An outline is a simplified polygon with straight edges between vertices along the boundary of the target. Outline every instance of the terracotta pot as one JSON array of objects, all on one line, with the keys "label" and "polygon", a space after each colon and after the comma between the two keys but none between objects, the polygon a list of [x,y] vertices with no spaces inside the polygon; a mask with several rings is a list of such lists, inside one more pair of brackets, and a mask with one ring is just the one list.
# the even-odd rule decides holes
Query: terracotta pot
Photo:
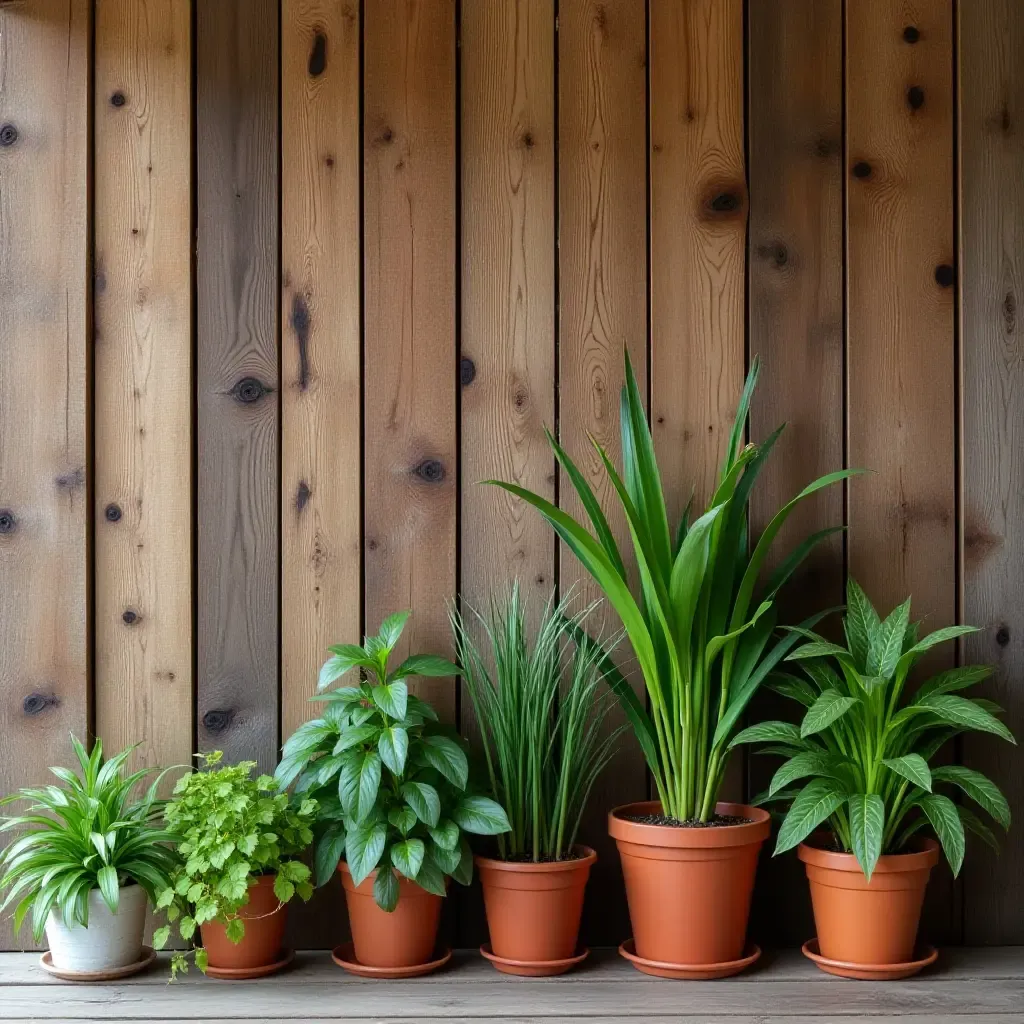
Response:
[{"label": "terracotta pot", "polygon": [[366,967],[389,968],[410,967],[431,962],[435,950],[442,898],[425,890],[414,882],[399,876],[399,899],[395,910],[389,913],[377,906],[373,896],[375,871],[356,887],[346,862],[342,861],[338,867],[343,882],[356,960]]},{"label": "terracotta pot", "polygon": [[820,953],[825,958],[848,963],[874,965],[897,965],[912,961],[924,895],[930,872],[940,856],[938,843],[931,839],[921,839],[914,852],[880,856],[869,883],[853,854],[832,852],[814,845],[802,844],[798,847],[798,858],[804,863],[809,882]]},{"label": "terracotta pot", "polygon": [[475,858],[482,884],[491,948],[495,955],[505,959],[531,963],[565,960],[577,953],[577,942],[586,886],[591,867],[597,859],[595,851],[586,847],[577,847],[575,859],[544,863],[512,862],[480,857]]},{"label": "terracotta pot", "polygon": [[245,934],[237,945],[227,938],[225,924],[213,921],[200,926],[202,943],[207,950],[209,967],[234,970],[257,969],[277,962],[281,959],[286,921],[287,907],[281,904],[273,890],[275,875],[264,875],[250,882],[247,904],[240,908],[239,915],[245,923]]},{"label": "terracotta pot", "polygon": [[660,802],[643,802],[618,807],[609,814],[609,833],[616,841],[621,858],[636,954],[647,960],[676,965],[728,964],[743,956],[749,910],[760,847],[770,832],[770,815],[763,810],[739,804],[718,803],[717,814],[750,818],[750,823],[706,828],[688,828],[636,823],[625,818],[661,813]]}]

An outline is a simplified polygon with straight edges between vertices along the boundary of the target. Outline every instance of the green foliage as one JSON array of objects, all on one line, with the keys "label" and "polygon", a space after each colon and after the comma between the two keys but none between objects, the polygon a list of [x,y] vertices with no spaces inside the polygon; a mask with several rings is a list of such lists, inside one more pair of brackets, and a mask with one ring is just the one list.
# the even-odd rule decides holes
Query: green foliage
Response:
[{"label": "green foliage", "polygon": [[[731,743],[767,742],[787,759],[757,803],[777,801],[789,806],[778,836],[776,854],[794,847],[826,822],[843,849],[854,854],[869,880],[880,855],[904,851],[909,841],[926,825],[934,831],[955,874],[959,872],[964,854],[966,828],[993,844],[992,832],[974,813],[936,790],[940,785],[970,798],[1006,830],[1010,825],[1010,807],[1000,790],[982,774],[962,766],[929,767],[929,761],[947,740],[965,731],[981,731],[1016,742],[990,702],[954,695],[992,674],[987,666],[966,666],[944,671],[924,681],[909,699],[903,695],[913,665],[935,645],[975,631],[974,627],[956,626],[940,629],[918,640],[918,624],[911,624],[909,598],[882,621],[861,588],[851,579],[848,585],[844,647],[830,643],[808,629],[791,629],[791,635],[806,641],[787,656],[795,672],[775,671],[768,685],[806,707],[800,728],[784,722],[767,722],[745,729]],[[812,779],[797,790],[787,788],[794,781]]]},{"label": "green foliage", "polygon": [[[249,885],[261,875],[275,875],[274,891],[281,904],[289,902],[296,894],[307,901],[312,893],[310,869],[300,858],[313,841],[312,825],[317,808],[315,799],[304,798],[295,806],[271,776],[252,777],[255,761],[220,768],[221,751],[198,755],[204,769],[181,777],[165,810],[166,823],[177,840],[180,862],[168,885],[158,894],[157,907],[166,908],[169,921],[176,924],[181,937],[195,946],[196,965],[205,971],[205,953],[195,940],[199,926],[214,921],[225,925],[228,938],[237,944],[244,937],[245,925],[238,911],[249,902]],[[172,977],[186,968],[185,954],[176,953],[172,960]],[[154,934],[154,947],[161,948],[169,938],[169,925]]]},{"label": "green foliage", "polygon": [[50,770],[62,785],[24,789],[1,800],[0,806],[22,800],[29,804],[25,814],[0,818],[0,832],[16,831],[18,835],[0,854],[0,888],[8,890],[0,911],[16,903],[14,922],[17,931],[31,909],[33,937],[40,942],[49,910],[56,908],[66,924],[88,926],[88,898],[91,890],[98,889],[111,913],[118,911],[120,887],[133,883],[141,885],[155,904],[157,895],[168,883],[176,861],[169,844],[174,837],[162,829],[163,802],[157,799],[157,790],[165,772],[160,773],[140,800],[132,801],[133,790],[156,769],[144,769],[125,776],[124,767],[135,747],[126,749],[105,762],[100,741],[96,741],[90,755],[72,735],[71,742],[81,771],[54,766]]},{"label": "green foliage", "polygon": [[627,353],[620,415],[624,480],[599,444],[592,441],[628,522],[638,573],[633,589],[610,527],[586,478],[550,434],[549,443],[590,518],[591,530],[541,496],[513,484],[490,480],[535,507],[596,581],[619,616],[642,673],[649,697],[650,713],[615,670],[607,673],[644,751],[665,813],[683,820],[712,816],[727,763],[729,742],[751,697],[771,670],[796,643],[792,636],[773,641],[776,593],[811,549],[836,530],[824,530],[805,539],[778,567],[755,602],[754,592],[773,541],[795,506],[819,490],[855,474],[855,470],[838,471],[813,481],[770,520],[751,551],[747,534],[749,495],[783,428],[778,429],[761,444],[743,444],[750,402],[759,371],[754,359],[739,405],[716,489],[707,511],[691,523],[688,505],[674,533],[670,530],[662,484],[642,401]]},{"label": "green foliage", "polygon": [[[282,788],[295,784],[295,793],[315,797],[318,807],[318,836],[315,857],[317,885],[325,884],[344,854],[356,885],[376,871],[374,893],[377,903],[388,912],[396,907],[399,895],[397,872],[431,892],[444,896],[446,875],[465,885],[472,878],[472,853],[462,831],[491,835],[508,831],[509,824],[502,807],[486,797],[467,794],[468,762],[460,737],[440,725],[430,704],[409,693],[406,680],[413,675],[437,677],[459,674],[459,667],[435,655],[412,655],[391,672],[388,663],[410,613],[404,612],[386,618],[377,636],[366,638],[363,645],[335,645],[319,676],[319,697],[326,705],[323,716],[301,725],[285,744],[276,776]],[[359,669],[366,679],[353,686],[330,687],[352,669]]]},{"label": "green foliage", "polygon": [[[492,796],[504,807],[511,825],[510,835],[498,837],[500,855],[537,860],[562,858],[574,847],[578,826],[594,781],[612,757],[620,729],[604,736],[602,726],[609,707],[607,691],[601,692],[606,651],[599,643],[569,644],[574,636],[584,636],[582,628],[587,612],[570,617],[565,601],[556,607],[552,599],[544,609],[533,644],[529,640],[524,607],[517,581],[505,598],[492,602],[488,618],[473,611],[475,622],[467,623],[460,613],[450,614],[464,682],[479,723]],[[471,633],[482,633],[483,653]]]}]

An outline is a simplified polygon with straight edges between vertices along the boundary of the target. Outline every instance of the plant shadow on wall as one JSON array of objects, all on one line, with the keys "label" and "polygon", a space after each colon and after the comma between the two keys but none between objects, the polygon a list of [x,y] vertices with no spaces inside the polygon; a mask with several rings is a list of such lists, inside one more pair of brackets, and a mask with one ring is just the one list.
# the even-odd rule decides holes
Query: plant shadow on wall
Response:
[{"label": "plant shadow on wall", "polygon": [[[657,791],[658,802],[613,810],[609,824],[622,858],[634,938],[623,950],[643,970],[655,961],[715,974],[732,973],[744,965],[744,939],[758,848],[769,832],[766,812],[717,802],[734,734],[754,693],[799,640],[799,633],[776,634],[775,598],[782,586],[815,545],[842,526],[819,531],[801,542],[779,565],[754,600],[761,572],[775,537],[795,507],[816,492],[856,474],[857,470],[839,470],[816,479],[777,512],[753,544],[747,534],[750,493],[783,428],[758,444],[744,444],[751,398],[758,378],[758,361],[754,359],[739,402],[715,492],[706,511],[692,519],[692,498],[674,532],[669,525],[662,483],[643,404],[627,352],[620,410],[622,477],[596,439],[592,440],[624,512],[639,577],[632,589],[616,540],[594,492],[574,462],[549,433],[548,442],[589,518],[589,528],[538,494],[512,483],[492,481],[536,508],[593,577],[620,618],[648,690],[650,713],[608,659],[605,674],[618,696],[641,745]],[[801,624],[810,629],[827,613],[823,611]]]},{"label": "plant shadow on wall", "polygon": [[912,963],[920,913],[929,872],[938,859],[938,844],[920,834],[928,826],[935,833],[955,876],[964,862],[966,829],[995,847],[993,831],[968,807],[955,802],[939,788],[968,797],[1005,830],[1010,827],[1010,808],[1004,795],[986,776],[962,765],[928,765],[942,746],[958,734],[976,730],[1015,743],[997,704],[959,695],[992,674],[990,666],[970,665],[943,671],[921,682],[908,697],[907,684],[914,665],[935,646],[978,630],[966,625],[945,627],[919,638],[920,623],[911,623],[909,598],[882,620],[860,587],[850,578],[843,624],[846,646],[835,645],[808,628],[788,627],[788,633],[802,642],[786,659],[793,671],[775,670],[768,685],[807,708],[800,725],[773,720],[748,727],[731,744],[765,743],[760,752],[787,758],[756,802],[788,804],[775,847],[776,855],[796,847],[808,873],[818,935],[812,952],[828,961],[868,965],[868,977]]},{"label": "plant shadow on wall", "polygon": [[580,822],[595,780],[610,762],[622,729],[607,732],[602,728],[614,697],[603,681],[609,646],[591,641],[583,629],[594,605],[575,615],[570,612],[571,597],[547,602],[532,640],[518,580],[503,597],[493,599],[487,617],[470,608],[467,617],[453,610],[451,619],[464,685],[481,731],[481,744],[491,795],[504,807],[511,825],[509,833],[497,836],[496,856],[477,857],[491,942],[481,950],[501,972],[534,976],[564,973],[588,954],[576,948],[585,889],[596,853],[575,843]]}]

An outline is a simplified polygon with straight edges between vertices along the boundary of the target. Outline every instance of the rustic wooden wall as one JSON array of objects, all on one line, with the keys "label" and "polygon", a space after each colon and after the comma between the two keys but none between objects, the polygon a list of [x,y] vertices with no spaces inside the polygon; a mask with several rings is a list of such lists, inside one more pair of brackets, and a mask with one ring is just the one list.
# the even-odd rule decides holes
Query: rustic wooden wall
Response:
[{"label": "rustic wooden wall", "polygon": [[[550,425],[610,500],[585,438],[591,432],[615,450],[623,347],[637,364],[673,509],[709,489],[745,369],[756,352],[764,364],[750,432],[759,439],[784,419],[790,425],[751,509],[755,528],[810,477],[847,463],[876,472],[807,503],[782,539],[843,522],[850,530],[822,546],[786,595],[791,614],[839,601],[847,571],[887,606],[910,592],[929,626],[967,620],[984,628],[957,656],[999,664],[989,690],[1024,734],[1024,485],[1017,452],[1024,434],[1024,384],[1017,321],[1024,233],[1024,7],[1013,0],[60,0],[7,0],[0,12],[0,791],[42,779],[46,765],[67,759],[66,733],[92,731],[114,746],[140,739],[140,760],[168,764],[213,747],[272,766],[281,738],[304,720],[325,644],[356,639],[393,609],[413,608],[410,645],[445,651],[447,601],[481,604],[514,573],[539,601],[555,586],[594,592],[533,513],[477,481],[494,474],[532,486],[576,510],[542,437]],[[1018,828],[999,857],[975,848],[959,883],[940,871],[932,887],[927,928],[945,941],[1024,943],[1024,833]],[[608,807],[647,794],[642,758],[630,744],[595,796],[584,836],[601,851],[585,927],[589,943],[619,942],[628,928],[615,855],[603,832]],[[810,930],[805,884],[793,859],[766,864],[753,929],[764,942],[798,942]],[[948,755],[993,773],[1024,816],[1024,773],[1011,748],[971,738]],[[296,921],[295,940],[327,945],[339,936],[338,894],[330,891]],[[447,719],[475,731],[454,679],[422,685]],[[735,796],[762,789],[767,769],[752,756],[733,763],[728,785]],[[479,903],[465,897],[450,921],[459,942],[480,940]]]}]

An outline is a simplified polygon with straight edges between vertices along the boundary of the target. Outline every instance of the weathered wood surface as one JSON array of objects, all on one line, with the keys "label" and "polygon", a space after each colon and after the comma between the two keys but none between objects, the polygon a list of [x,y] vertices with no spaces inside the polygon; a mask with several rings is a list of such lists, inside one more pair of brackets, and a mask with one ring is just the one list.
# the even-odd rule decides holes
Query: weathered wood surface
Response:
[{"label": "weathered wood surface", "polygon": [[[1024,596],[1021,571],[1024,564],[1024,468],[1019,457],[1024,437],[1024,364],[1021,360],[1018,311],[1024,288],[1024,151],[1019,118],[1024,115],[1024,73],[1019,55],[1024,47],[1024,8],[1014,0],[982,0],[960,11],[960,74],[961,202],[960,213],[962,400],[962,619],[984,630],[964,643],[964,661],[996,664],[997,674],[984,692],[1007,710],[1006,723],[1024,743]],[[964,941],[1024,942],[1024,832],[1016,826],[1005,839],[998,857],[978,843],[964,867]],[[1024,819],[1024,776],[1018,747],[973,735],[963,742],[963,762],[997,780],[1008,797],[1016,825]]]},{"label": "weathered wood surface", "polygon": [[96,671],[95,730],[109,754],[141,741],[136,763],[155,766],[189,763],[193,748],[192,623],[192,540],[191,107],[191,32],[189,7],[174,0],[106,0],[96,6],[94,102],[95,147],[94,270],[95,631]]},{"label": "weathered wood surface", "polygon": [[906,1024],[965,1020],[1024,1022],[1024,949],[1016,949],[950,951],[944,962],[924,975],[899,983],[849,982],[824,975],[796,951],[771,957],[764,967],[727,981],[674,984],[639,974],[612,950],[600,950],[582,969],[557,979],[520,980],[501,975],[474,952],[460,953],[447,971],[415,981],[386,983],[347,976],[325,956],[302,955],[294,969],[268,980],[227,984],[192,974],[169,987],[162,969],[120,985],[68,986],[45,976],[32,956],[0,956],[0,993],[4,1018],[134,1020],[156,1019],[193,1020],[347,1020],[404,1021],[432,1019],[461,1020],[738,1020],[747,1022],[852,1021],[897,1017]]},{"label": "weathered wood surface", "polygon": [[197,5],[196,18],[197,272],[198,610],[197,736],[200,750],[222,749],[227,760],[254,759],[264,771],[274,768],[278,749],[279,655],[279,501],[278,232],[278,6],[275,0],[219,0]]},{"label": "weathered wood surface", "polygon": [[[364,7],[364,409],[364,529],[365,629],[375,634],[384,616],[403,610],[414,610],[397,653],[451,653],[446,603],[456,595],[458,447],[456,425],[456,110],[456,24],[454,0],[380,0]],[[444,721],[456,720],[456,681],[449,679],[415,680],[412,688],[433,704]]]},{"label": "weathered wood surface", "polygon": [[[779,509],[814,478],[842,467],[844,454],[843,369],[842,0],[752,0],[748,7],[749,271],[749,353],[761,359],[760,380],[751,408],[750,439],[761,443],[782,423],[787,425],[751,496],[751,531],[757,535]],[[797,945],[814,933],[803,866],[793,857],[774,859],[764,856],[755,894],[752,933],[760,938]],[[815,549],[781,595],[778,605],[781,622],[795,623],[819,610],[843,604],[843,538],[836,534]],[[825,489],[798,507],[776,539],[770,562],[773,568],[807,535],[844,523],[843,489]],[[795,718],[803,709],[766,691],[756,698],[747,719]],[[748,796],[765,791],[779,762],[777,758],[747,755]]]},{"label": "weathered wood surface", "polygon": [[[930,631],[953,622],[956,614],[956,477],[954,375],[956,364],[954,337],[953,109],[952,0],[923,0],[908,11],[885,0],[865,0],[847,6],[847,312],[848,464],[874,471],[848,484],[849,570],[884,613],[912,594],[912,614]],[[949,874],[944,866],[932,879],[924,928],[937,941],[957,938],[960,924]],[[928,661],[936,670],[952,662],[949,645]]]},{"label": "weathered wood surface", "polygon": [[[558,439],[586,477],[605,510],[628,565],[633,566],[632,547],[621,506],[590,438],[597,439],[620,467],[619,397],[624,378],[624,350],[628,348],[645,404],[647,396],[647,254],[646,123],[637,113],[646,105],[647,46],[643,0],[560,0],[558,11],[559,164],[558,185],[559,242]],[[595,849],[599,858],[591,873],[590,889],[606,894],[599,904],[585,908],[584,932],[594,944],[613,944],[629,933],[618,855],[607,833],[607,809],[647,797],[646,765],[638,745],[626,735],[619,755],[595,784],[581,827],[581,840]],[[580,610],[602,594],[565,545],[559,545],[559,592],[573,595]],[[589,522],[574,489],[563,475],[558,492],[560,505],[582,522]],[[639,694],[646,690],[626,641],[617,659]],[[614,612],[607,607],[589,625],[612,636],[622,628]],[[609,715],[608,728],[620,727],[626,717],[616,710]]]},{"label": "weathered wood surface", "polygon": [[[88,723],[88,504],[87,401],[89,256],[87,171],[88,165],[90,6],[87,0],[30,0],[16,5],[0,5],[0,793],[49,780],[46,767],[70,761],[69,731],[85,740]],[[16,941],[7,919],[0,923],[0,948],[10,948]]]}]

